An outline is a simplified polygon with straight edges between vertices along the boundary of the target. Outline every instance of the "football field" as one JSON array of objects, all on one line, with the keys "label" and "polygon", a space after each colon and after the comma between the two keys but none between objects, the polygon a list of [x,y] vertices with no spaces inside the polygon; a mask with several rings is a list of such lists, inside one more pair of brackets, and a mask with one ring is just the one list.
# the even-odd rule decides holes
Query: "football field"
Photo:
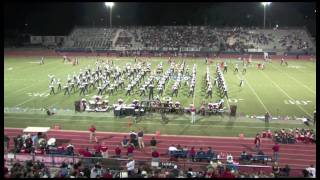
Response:
[{"label": "football field", "polygon": [[[229,100],[224,99],[226,105],[237,105],[237,120],[231,121],[229,117],[213,116],[198,117],[198,122],[194,127],[190,127],[190,115],[169,115],[170,122],[166,124],[160,123],[160,116],[156,114],[152,115],[146,115],[143,120],[132,126],[142,127],[151,132],[160,128],[164,133],[173,134],[214,135],[236,135],[240,132],[247,131],[250,135],[265,127],[261,120],[249,118],[253,116],[262,116],[268,111],[275,118],[289,117],[289,121],[277,120],[271,121],[269,128],[283,128],[304,127],[301,121],[294,118],[306,116],[312,119],[316,104],[316,63],[309,61],[288,61],[288,66],[281,66],[279,61],[265,64],[265,70],[257,69],[257,64],[263,60],[253,60],[252,65],[248,66],[246,74],[242,74],[242,62],[236,59],[231,60],[227,59],[228,71],[224,75],[228,89]],[[79,96],[79,90],[69,96],[64,94],[63,90],[54,95],[49,95],[49,73],[62,81],[62,86],[66,83],[68,74],[72,76],[74,72],[78,74],[80,69],[84,70],[88,65],[95,69],[96,57],[80,57],[80,64],[76,66],[64,63],[62,58],[46,57],[44,65],[39,65],[39,58],[33,57],[5,57],[4,66],[4,118],[6,127],[45,126],[51,126],[56,123],[61,124],[64,129],[87,129],[91,122],[97,124],[98,130],[119,131],[128,132],[127,121],[114,118],[112,112],[104,113],[74,113],[74,101],[84,98],[89,100],[97,94],[97,90],[92,88],[86,96]],[[186,63],[192,73],[193,64],[197,65],[196,85],[194,98],[188,97],[189,87],[183,83],[179,91],[178,97],[173,97],[173,102],[179,101],[184,108],[194,103],[198,110],[203,102],[207,103],[216,102],[220,100],[215,87],[212,99],[207,97],[205,83],[205,75],[207,66],[209,67],[211,79],[215,78],[216,64],[226,59],[215,59],[210,65],[206,65],[203,58],[196,59],[186,58]],[[134,99],[143,100],[148,98],[148,92],[145,97],[140,97],[140,90],[136,87],[132,96],[125,96],[126,91],[124,87],[110,96],[107,92],[102,99],[108,99],[111,105],[116,103],[117,99],[122,98],[125,104],[130,104]],[[121,68],[128,63],[134,64],[134,58],[101,58],[110,59]],[[151,62],[153,71],[162,60],[165,72],[169,67],[168,58],[152,58]],[[160,100],[171,96],[171,88],[176,79],[170,79]],[[57,115],[48,118],[42,108],[49,107],[56,111]],[[235,63],[239,64],[239,73],[233,73]],[[239,86],[241,78],[245,81],[243,87]],[[230,127],[234,128],[234,132],[225,132]],[[182,62],[182,58],[176,58],[176,62]],[[129,80],[125,80],[125,87],[127,87]],[[155,88],[155,95],[158,95]]]}]

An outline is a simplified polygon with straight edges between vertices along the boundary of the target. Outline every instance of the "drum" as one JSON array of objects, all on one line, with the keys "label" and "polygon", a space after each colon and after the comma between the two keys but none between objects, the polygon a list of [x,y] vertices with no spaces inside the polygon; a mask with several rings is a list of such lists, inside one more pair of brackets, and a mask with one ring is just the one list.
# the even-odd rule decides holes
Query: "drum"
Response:
[{"label": "drum", "polygon": [[134,111],[135,113],[134,108],[135,107],[125,107],[124,110],[124,115],[131,116],[129,115],[134,115]]},{"label": "drum", "polygon": [[121,108],[115,108],[114,111],[114,116],[120,116],[120,112]]}]

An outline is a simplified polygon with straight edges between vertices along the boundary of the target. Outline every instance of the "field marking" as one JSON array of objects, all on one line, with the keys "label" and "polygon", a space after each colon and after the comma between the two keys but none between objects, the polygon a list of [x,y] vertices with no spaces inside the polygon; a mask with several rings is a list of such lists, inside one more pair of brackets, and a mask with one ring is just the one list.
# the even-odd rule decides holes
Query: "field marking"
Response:
[{"label": "field marking", "polygon": [[[291,97],[278,85],[265,73],[263,71],[259,71],[263,73],[262,74],[270,80],[274,86],[275,86],[284,94],[290,99],[293,101],[295,100]],[[300,109],[308,115],[310,116],[308,117],[313,117],[312,115],[308,113],[305,109],[300,106],[301,105],[296,104]]]},{"label": "field marking", "polygon": [[[246,81],[248,85],[248,86],[253,93],[256,97],[265,110],[266,112],[270,112],[263,102],[262,101],[261,99],[254,89],[253,87],[252,89],[252,87],[247,79],[243,76],[243,77]],[[237,73],[237,77],[240,81],[241,80],[238,74]]]},{"label": "field marking", "polygon": [[[21,103],[14,106],[14,107],[18,107],[34,99],[34,98],[38,98],[38,96],[34,96],[26,100]],[[47,90],[43,92],[40,94],[45,93],[49,90]]]},{"label": "field marking", "polygon": [[[29,85],[31,86],[26,86],[23,88],[17,90],[9,94],[9,95],[13,95],[25,89],[27,89],[34,86],[35,85]],[[7,96],[7,95],[6,94],[6,96]]]},{"label": "field marking", "polygon": [[[298,124],[302,125],[300,120],[290,120],[283,122],[282,123],[281,121],[285,121],[283,120],[275,120],[275,121],[271,121],[270,124],[274,124],[281,123],[285,125]],[[65,115],[60,115],[63,116],[82,117],[91,118],[116,118],[116,117],[112,115],[96,116],[78,116],[63,114]],[[257,119],[251,119],[247,120],[241,119],[236,121],[238,122],[236,123],[262,123],[264,122]],[[205,119],[200,121],[203,122],[227,122],[227,119],[213,120],[208,117]],[[188,121],[189,116],[180,116],[184,118],[182,118],[168,117],[174,119],[171,121]],[[144,120],[147,121],[162,120],[161,117],[144,117],[143,121]],[[42,110],[42,108],[37,108],[39,109],[27,109],[30,110]],[[9,112],[6,114],[17,114],[18,113],[13,113]],[[14,116],[11,116],[9,115],[9,117],[14,117]],[[18,117],[19,116],[15,116],[16,117]],[[276,121],[280,121],[280,122],[279,122]],[[71,109],[70,111],[72,111]],[[30,115],[29,113],[28,115]],[[37,115],[39,115],[38,113]],[[297,123],[298,122],[300,123]]]},{"label": "field marking", "polygon": [[[161,136],[176,137],[181,137],[185,138],[186,137],[203,138],[221,139],[239,139],[239,137],[235,137],[233,136],[229,137],[219,136],[207,136],[189,135],[177,135],[161,134]],[[83,133],[87,134],[88,132],[89,131],[73,130],[56,130],[50,129],[49,133],[50,132],[70,132]],[[112,132],[110,131],[106,132],[100,131],[96,131],[96,134],[115,134],[126,135],[129,133],[119,132]],[[6,131],[6,129],[11,130],[11,129],[18,130],[22,130],[25,128],[4,128]],[[255,139],[253,138],[243,137],[245,138],[244,139],[251,140]],[[156,134],[144,134],[147,135],[153,136]]]},{"label": "field marking", "polygon": [[[195,107],[194,100],[195,102],[195,97],[197,93],[196,92],[196,87],[197,87],[195,83],[195,88],[193,94],[193,104]],[[199,68],[197,67],[196,67],[197,69]],[[208,67],[208,66],[207,65],[207,67]],[[196,71],[196,73],[197,73],[197,72]]]},{"label": "field marking", "polygon": [[[20,117],[16,117],[12,116],[10,117],[4,117],[4,119],[17,119],[34,120],[51,121],[58,121],[77,122],[91,122],[94,120],[75,120],[59,118],[52,119],[40,118],[36,118]],[[232,126],[235,128],[246,128],[259,129],[257,128],[265,129],[265,126]],[[107,123],[116,124],[114,123],[121,124],[127,124],[127,122],[116,122],[114,121],[96,120],[94,122],[103,123]],[[209,124],[203,125],[196,124],[192,126],[198,126],[203,127],[201,126],[209,127],[207,126],[214,127],[222,127],[229,128],[225,126],[227,125],[207,125]],[[161,125],[159,120],[159,123],[158,123],[146,122],[148,123],[139,122],[138,125]],[[171,123],[167,124],[165,125],[167,126],[181,126],[184,124],[180,124]],[[30,123],[38,124],[45,123],[43,122],[32,122]],[[278,128],[278,126],[275,127],[271,126],[268,128]],[[79,125],[78,123],[78,126],[86,126],[84,125]],[[7,123],[13,123],[8,121]],[[105,126],[101,126],[99,127],[103,127]],[[125,128],[127,128],[126,126]],[[199,130],[201,130],[200,128]]]},{"label": "field marking", "polygon": [[316,92],[311,89],[307,86],[299,81],[295,78],[290,76],[287,72],[283,71],[280,70],[271,64],[271,66],[278,70],[279,71],[283,73],[287,76],[295,81],[307,89],[312,93],[315,95],[316,95]]}]

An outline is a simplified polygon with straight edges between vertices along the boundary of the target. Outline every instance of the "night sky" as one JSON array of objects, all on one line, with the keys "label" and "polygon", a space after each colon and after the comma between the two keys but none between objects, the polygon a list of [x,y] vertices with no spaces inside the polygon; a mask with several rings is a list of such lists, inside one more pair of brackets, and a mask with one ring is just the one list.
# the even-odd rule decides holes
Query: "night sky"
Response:
[{"label": "night sky", "polygon": [[[263,6],[259,3],[250,2],[244,3],[187,3],[132,3],[116,2],[112,10],[113,22],[113,26],[138,25],[200,25],[229,26],[263,26]],[[16,30],[27,33],[43,35],[66,35],[75,25],[79,26],[102,27],[109,24],[109,8],[105,7],[103,2],[87,3],[29,3],[6,3],[4,7],[4,18],[5,32]],[[316,22],[315,17],[316,3],[310,2],[296,3],[278,2],[274,2],[267,9],[267,18],[266,27],[272,27],[279,23],[279,27],[288,26],[307,26],[311,32],[315,31]]]}]

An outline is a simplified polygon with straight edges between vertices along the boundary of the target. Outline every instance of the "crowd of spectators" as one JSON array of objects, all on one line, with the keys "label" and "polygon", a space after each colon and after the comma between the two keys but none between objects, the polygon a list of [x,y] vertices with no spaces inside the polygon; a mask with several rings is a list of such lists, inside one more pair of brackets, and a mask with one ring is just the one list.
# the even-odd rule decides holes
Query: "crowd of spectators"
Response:
[{"label": "crowd of spectators", "polygon": [[219,29],[215,27],[207,26],[143,26],[145,27],[127,26],[129,27],[113,28],[112,29],[106,28],[90,28],[76,28],[68,38],[75,43],[71,44],[66,41],[65,46],[102,48],[111,48],[111,43],[115,38],[118,30],[120,31],[114,45],[117,47],[124,47],[126,51],[130,49],[141,50],[155,50],[161,48],[192,48],[197,51],[203,48],[211,48],[215,50],[226,51],[244,51],[248,49],[268,49],[289,51],[294,50],[298,51],[303,50],[312,50],[311,42],[306,32],[302,30],[263,30],[255,28],[246,28],[242,27],[226,28]]},{"label": "crowd of spectators", "polygon": [[316,138],[315,133],[312,129],[296,128],[295,130],[293,129],[287,129],[289,130],[282,129],[274,131],[274,133],[273,134],[270,130],[266,131],[263,131],[262,134],[264,138],[271,138],[276,142],[283,144],[292,144],[300,142],[307,143],[314,143],[316,142]]},{"label": "crowd of spectators", "polygon": [[[58,168],[48,167],[43,163],[39,161],[36,161],[14,162],[10,170],[4,165],[4,177],[7,178],[117,178],[121,177],[138,178],[267,178],[290,177],[291,168],[287,165],[281,169],[276,161],[272,166],[272,172],[268,173],[262,170],[254,172],[243,172],[238,169],[228,165],[224,165],[219,162],[210,162],[205,169],[195,171],[190,167],[185,170],[174,163],[169,167],[155,168],[145,164],[138,166],[135,160],[130,158],[126,163],[125,167],[115,168],[109,168],[109,166],[100,162],[88,164],[81,161],[74,164],[72,163],[67,163],[63,162]],[[316,171],[313,165],[302,170],[301,177],[315,177]]]},{"label": "crowd of spectators", "polygon": [[[75,164],[69,163],[71,164],[62,163],[58,171],[52,172],[49,168],[45,167],[44,163],[37,161],[27,161],[23,164],[17,162],[13,164],[10,170],[5,166],[4,171],[6,177],[45,177],[68,178],[79,178],[83,177],[98,178],[107,178],[124,176],[135,177],[150,177],[175,178],[179,177],[190,178],[200,178],[204,177],[208,178],[213,177],[234,178],[257,177],[275,177],[290,176],[290,168],[287,164],[284,168],[280,168],[278,162],[273,162],[271,175],[263,172],[250,173],[240,172],[236,165],[238,164],[230,153],[226,154],[226,165],[221,165],[220,158],[224,158],[210,147],[205,150],[201,147],[197,150],[193,147],[181,146],[180,144],[168,146],[168,154],[173,158],[188,158],[189,162],[200,161],[204,160],[209,163],[205,171],[193,171],[191,167],[186,171],[180,170],[176,164],[171,168],[166,168],[158,169],[147,166],[135,166],[135,160],[133,160],[133,155],[135,148],[139,146],[134,144],[132,140],[137,138],[139,133],[132,131],[129,133],[130,139],[126,135],[115,149],[115,156],[113,157],[121,158],[121,147],[126,148],[127,152],[124,157],[129,159],[126,165],[127,170],[110,170],[105,166],[98,162],[93,165],[90,159],[84,158]],[[45,139],[44,135],[40,133],[33,136],[26,134],[20,135],[14,138],[15,146],[14,148],[16,152],[22,152],[21,150],[32,152],[32,149],[42,148],[42,144],[38,142],[44,142],[40,139]],[[109,158],[107,143],[95,143],[93,151],[87,148],[77,150],[82,157],[98,157]],[[154,136],[150,141],[151,150],[151,161],[160,163],[160,154],[157,150],[157,141]],[[302,171],[303,176],[310,177],[315,177],[315,169],[312,164],[311,166]],[[253,156],[244,151],[240,155],[240,160],[250,160]],[[300,129],[296,128],[296,133],[300,133],[304,134],[312,130]],[[72,148],[72,155],[73,153],[73,146],[68,145],[66,148],[68,153]],[[257,155],[265,155],[260,149]],[[279,133],[285,133],[284,128]],[[43,147],[47,147],[49,140]],[[127,174],[119,173],[121,172],[126,172]],[[212,158],[216,156],[216,160]]]}]

